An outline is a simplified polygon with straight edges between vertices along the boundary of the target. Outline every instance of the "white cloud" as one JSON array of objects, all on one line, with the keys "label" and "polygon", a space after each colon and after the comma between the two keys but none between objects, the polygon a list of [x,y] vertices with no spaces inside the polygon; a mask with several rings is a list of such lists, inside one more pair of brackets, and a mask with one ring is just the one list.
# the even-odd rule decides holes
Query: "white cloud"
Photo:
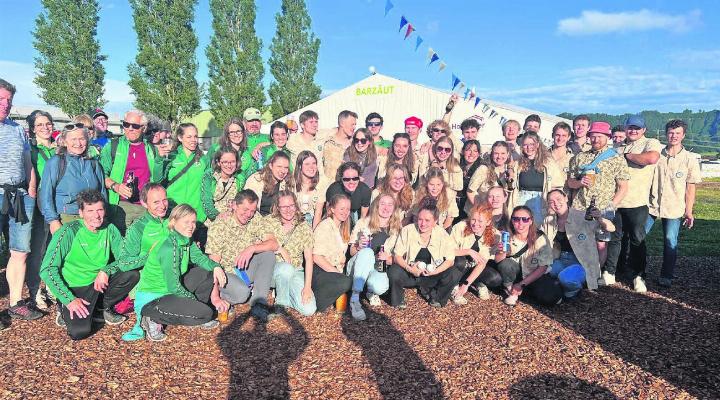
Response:
[{"label": "white cloud", "polygon": [[[41,97],[41,90],[33,81],[36,75],[34,65],[27,63],[22,63],[4,60],[0,60],[0,77],[8,81],[16,86],[17,92],[13,102],[15,106],[35,106],[40,107],[47,106]],[[105,92],[104,97],[108,102],[105,108],[107,112],[121,113],[131,108],[131,104],[135,99],[131,92],[130,88],[125,81],[111,79],[106,79],[105,84]]]},{"label": "white cloud", "polygon": [[608,13],[592,10],[584,10],[579,17],[562,19],[558,22],[557,33],[573,36],[580,35],[619,33],[636,31],[665,30],[677,33],[688,31],[701,23],[701,10],[694,10],[682,15],[665,14],[645,9],[637,11],[628,11],[613,13]]}]

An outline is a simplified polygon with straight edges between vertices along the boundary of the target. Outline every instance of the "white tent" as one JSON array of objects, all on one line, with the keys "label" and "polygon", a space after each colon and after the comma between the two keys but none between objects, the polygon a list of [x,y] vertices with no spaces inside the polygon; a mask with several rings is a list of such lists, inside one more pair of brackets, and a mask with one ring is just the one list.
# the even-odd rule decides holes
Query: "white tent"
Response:
[{"label": "white tent", "polygon": [[[380,74],[375,74],[336,92],[291,114],[296,119],[304,110],[312,110],[318,113],[320,129],[329,129],[337,126],[337,115],[344,110],[351,110],[358,114],[358,127],[363,127],[365,117],[372,112],[377,112],[383,116],[384,122],[382,136],[387,139],[391,139],[393,134],[404,130],[404,120],[410,116],[416,116],[424,121],[423,131],[432,120],[442,118],[450,93],[403,81]],[[571,121],[552,115],[492,101],[483,98],[475,108],[475,99],[466,101],[462,99],[455,105],[450,123],[454,134],[460,138],[460,123],[467,118],[476,118],[481,126],[478,138],[482,145],[490,145],[495,141],[503,139],[500,121],[502,117],[517,120],[521,125],[529,114],[538,114],[542,121],[540,135],[549,144],[552,127],[558,122],[563,121],[571,123]],[[427,134],[419,136],[421,142],[427,141]],[[495,117],[489,118],[493,109],[498,113]],[[286,121],[288,116],[283,116],[279,121]],[[482,111],[486,104],[489,106],[486,112]],[[269,130],[269,124],[262,127]]]}]

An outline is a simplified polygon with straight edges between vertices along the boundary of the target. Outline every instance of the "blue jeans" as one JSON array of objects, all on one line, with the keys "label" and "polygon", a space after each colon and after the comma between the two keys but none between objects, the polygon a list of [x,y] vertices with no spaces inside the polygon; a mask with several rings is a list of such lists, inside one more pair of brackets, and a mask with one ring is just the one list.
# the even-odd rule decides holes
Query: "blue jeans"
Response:
[{"label": "blue jeans", "polygon": [[[23,195],[24,208],[28,219],[28,223],[22,224],[18,223],[15,219],[9,215],[0,215],[0,232],[4,231],[5,225],[9,224],[9,236],[7,239],[9,250],[24,253],[29,253],[31,249],[30,243],[33,217],[35,206],[35,199],[31,197],[25,192],[17,191],[18,195]],[[0,205],[4,200],[5,192],[0,193]],[[13,205],[11,201],[8,213],[13,215]]]},{"label": "blue jeans", "polygon": [[516,206],[526,206],[531,209],[535,223],[535,224],[539,226],[543,223],[545,216],[543,210],[543,199],[542,192],[536,191],[532,191],[520,190],[518,194],[518,200]]},{"label": "blue jeans", "polygon": [[[660,274],[662,278],[672,279],[674,274],[674,269],[676,264],[678,249],[678,238],[682,220],[681,218],[669,219],[665,218],[661,218],[664,238],[663,257],[663,262]],[[649,216],[646,225],[646,233],[651,230],[656,219],[651,216]]]},{"label": "blue jeans", "polygon": [[364,248],[359,251],[348,261],[346,270],[348,275],[353,277],[352,290],[359,293],[362,292],[367,283],[368,291],[368,295],[373,294],[381,295],[389,289],[389,281],[387,273],[383,272],[378,272],[375,268],[375,254],[371,248]]},{"label": "blue jeans", "polygon": [[586,278],[584,268],[581,266],[574,253],[564,251],[560,253],[560,258],[556,259],[551,266],[550,275],[558,279],[563,289],[564,295],[567,298],[571,298],[577,295],[582,288]]},{"label": "blue jeans", "polygon": [[305,285],[305,279],[304,270],[299,270],[287,262],[278,262],[275,266],[273,278],[276,292],[275,302],[280,305],[293,308],[306,317],[315,313],[316,309],[316,301],[314,295],[307,304],[302,302],[302,291]]}]

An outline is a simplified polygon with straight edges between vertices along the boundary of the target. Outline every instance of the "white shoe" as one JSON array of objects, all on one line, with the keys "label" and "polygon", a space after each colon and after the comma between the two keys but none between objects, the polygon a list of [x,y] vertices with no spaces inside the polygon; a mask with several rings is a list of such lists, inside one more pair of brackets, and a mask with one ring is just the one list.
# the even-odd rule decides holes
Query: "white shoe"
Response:
[{"label": "white shoe", "polygon": [[518,300],[518,296],[516,295],[510,295],[505,298],[504,303],[509,306],[514,306],[516,305]]},{"label": "white shoe", "polygon": [[43,310],[47,310],[48,306],[47,302],[46,297],[42,290],[38,290],[38,291],[35,297],[35,304],[38,309]]},{"label": "white shoe", "polygon": [[605,271],[602,273],[602,277],[604,281],[606,286],[614,285],[616,283],[615,276],[614,274],[610,274],[609,272]]},{"label": "white shoe", "polygon": [[458,286],[455,286],[452,291],[451,293],[451,297],[454,304],[462,306],[462,305],[466,305],[468,302],[463,296],[459,296],[457,292],[458,292]]},{"label": "white shoe", "polygon": [[382,305],[381,299],[380,299],[379,295],[375,294],[371,294],[373,295],[368,296],[368,299],[370,306],[374,307],[378,307]]},{"label": "white shoe", "polygon": [[634,291],[638,293],[643,293],[647,292],[647,289],[643,278],[639,276],[633,279],[633,281]]},{"label": "white shoe", "polygon": [[482,300],[489,300],[490,298],[489,290],[488,289],[485,285],[482,285],[478,287],[478,297]]}]

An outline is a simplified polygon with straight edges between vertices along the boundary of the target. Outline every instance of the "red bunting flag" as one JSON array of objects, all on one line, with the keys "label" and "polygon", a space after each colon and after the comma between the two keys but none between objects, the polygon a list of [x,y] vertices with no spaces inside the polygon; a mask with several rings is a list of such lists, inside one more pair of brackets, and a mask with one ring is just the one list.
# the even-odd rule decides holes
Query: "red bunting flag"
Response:
[{"label": "red bunting flag", "polygon": [[408,24],[407,26],[407,30],[404,39],[406,39],[411,35],[414,30],[414,26],[413,28],[412,24]]}]

